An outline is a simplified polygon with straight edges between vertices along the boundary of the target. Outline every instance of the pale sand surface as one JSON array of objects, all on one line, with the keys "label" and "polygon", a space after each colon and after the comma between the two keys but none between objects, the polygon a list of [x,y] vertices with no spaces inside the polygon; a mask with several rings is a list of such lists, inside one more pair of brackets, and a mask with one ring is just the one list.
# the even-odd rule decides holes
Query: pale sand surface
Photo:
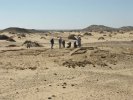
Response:
[{"label": "pale sand surface", "polygon": [[[47,36],[38,34],[30,34],[25,37],[21,39],[17,39],[17,35],[13,35],[16,42],[9,42],[0,40],[0,100],[133,100],[133,42],[131,42],[133,39],[133,34],[130,34],[130,32],[122,34],[118,33],[116,34],[112,34],[112,37],[109,37],[109,35],[103,36],[105,34],[92,33],[93,36],[83,36],[82,41],[84,49],[80,50],[73,54],[74,48],[66,49],[68,48],[58,49],[58,36],[61,36],[68,41],[67,37],[69,33],[65,32],[67,33],[52,35]],[[29,49],[21,45],[27,40],[36,41],[45,47],[33,47]],[[52,36],[56,39],[55,43],[56,43],[53,50],[50,49],[49,41]],[[5,47],[12,44],[19,47]],[[98,40],[99,37],[104,37],[106,40]],[[2,33],[10,36],[12,35],[6,33]],[[82,33],[75,33],[73,34],[82,34]],[[45,37],[45,39],[41,39],[41,37]]]}]

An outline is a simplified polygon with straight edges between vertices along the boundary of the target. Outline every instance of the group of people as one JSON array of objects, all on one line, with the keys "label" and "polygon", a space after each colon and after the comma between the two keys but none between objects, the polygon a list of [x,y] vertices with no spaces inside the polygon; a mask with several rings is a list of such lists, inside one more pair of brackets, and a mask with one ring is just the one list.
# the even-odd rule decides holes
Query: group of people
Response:
[{"label": "group of people", "polygon": [[[74,42],[74,48],[81,47],[81,37],[79,35],[76,40]],[[65,48],[65,43],[66,45],[65,40],[62,39],[62,37],[59,37],[58,41],[59,45],[59,49],[63,48],[61,47]],[[54,38],[51,38],[50,42],[51,44],[51,49],[53,49],[54,43]],[[67,48],[70,48],[71,46],[71,42],[66,43],[68,44]]]},{"label": "group of people", "polygon": [[[62,39],[62,37],[59,37],[59,41],[58,39],[59,43],[59,49],[63,48],[61,47],[65,48],[65,40]],[[53,37],[50,41],[51,45],[51,49],[53,49],[54,43],[54,39]]]}]

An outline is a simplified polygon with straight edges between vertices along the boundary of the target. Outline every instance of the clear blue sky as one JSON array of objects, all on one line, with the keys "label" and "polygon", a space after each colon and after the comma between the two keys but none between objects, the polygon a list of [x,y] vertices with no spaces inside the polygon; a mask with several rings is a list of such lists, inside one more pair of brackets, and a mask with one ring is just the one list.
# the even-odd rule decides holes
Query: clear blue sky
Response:
[{"label": "clear blue sky", "polygon": [[9,27],[17,27],[41,29],[75,29],[84,28],[92,24],[105,25],[113,27],[129,26],[133,26],[133,0],[0,0],[0,29],[1,29]]}]

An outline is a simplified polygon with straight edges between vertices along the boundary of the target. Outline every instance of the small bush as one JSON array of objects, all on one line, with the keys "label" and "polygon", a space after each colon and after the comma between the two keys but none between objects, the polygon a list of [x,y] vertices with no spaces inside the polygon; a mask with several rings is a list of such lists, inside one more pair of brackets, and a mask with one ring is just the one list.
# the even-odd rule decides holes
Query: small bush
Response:
[{"label": "small bush", "polygon": [[90,33],[84,33],[84,35],[88,36],[92,36],[92,34]]},{"label": "small bush", "polygon": [[30,43],[30,46],[33,47],[43,47],[43,46],[36,42],[29,41],[25,41],[22,45],[23,46],[24,45],[28,46],[26,45]]},{"label": "small bush", "polygon": [[105,38],[103,37],[99,37],[98,40],[105,40]]}]

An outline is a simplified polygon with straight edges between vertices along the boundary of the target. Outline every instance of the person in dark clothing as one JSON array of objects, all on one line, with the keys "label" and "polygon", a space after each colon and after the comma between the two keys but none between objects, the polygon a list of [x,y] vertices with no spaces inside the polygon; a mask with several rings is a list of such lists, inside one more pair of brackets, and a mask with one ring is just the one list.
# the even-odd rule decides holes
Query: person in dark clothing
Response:
[{"label": "person in dark clothing", "polygon": [[54,40],[53,37],[50,41],[51,45],[51,49],[53,49],[54,44]]},{"label": "person in dark clothing", "polygon": [[81,47],[81,37],[79,36],[77,40],[78,44],[78,47]]},{"label": "person in dark clothing", "polygon": [[77,45],[75,40],[74,44],[74,48],[77,48]]},{"label": "person in dark clothing", "polygon": [[59,41],[59,49],[61,49],[62,42],[62,38],[60,36]]},{"label": "person in dark clothing", "polygon": [[66,43],[68,44],[67,48],[70,48],[71,46],[71,42]]},{"label": "person in dark clothing", "polygon": [[65,47],[65,40],[62,40],[62,43],[64,49]]}]

